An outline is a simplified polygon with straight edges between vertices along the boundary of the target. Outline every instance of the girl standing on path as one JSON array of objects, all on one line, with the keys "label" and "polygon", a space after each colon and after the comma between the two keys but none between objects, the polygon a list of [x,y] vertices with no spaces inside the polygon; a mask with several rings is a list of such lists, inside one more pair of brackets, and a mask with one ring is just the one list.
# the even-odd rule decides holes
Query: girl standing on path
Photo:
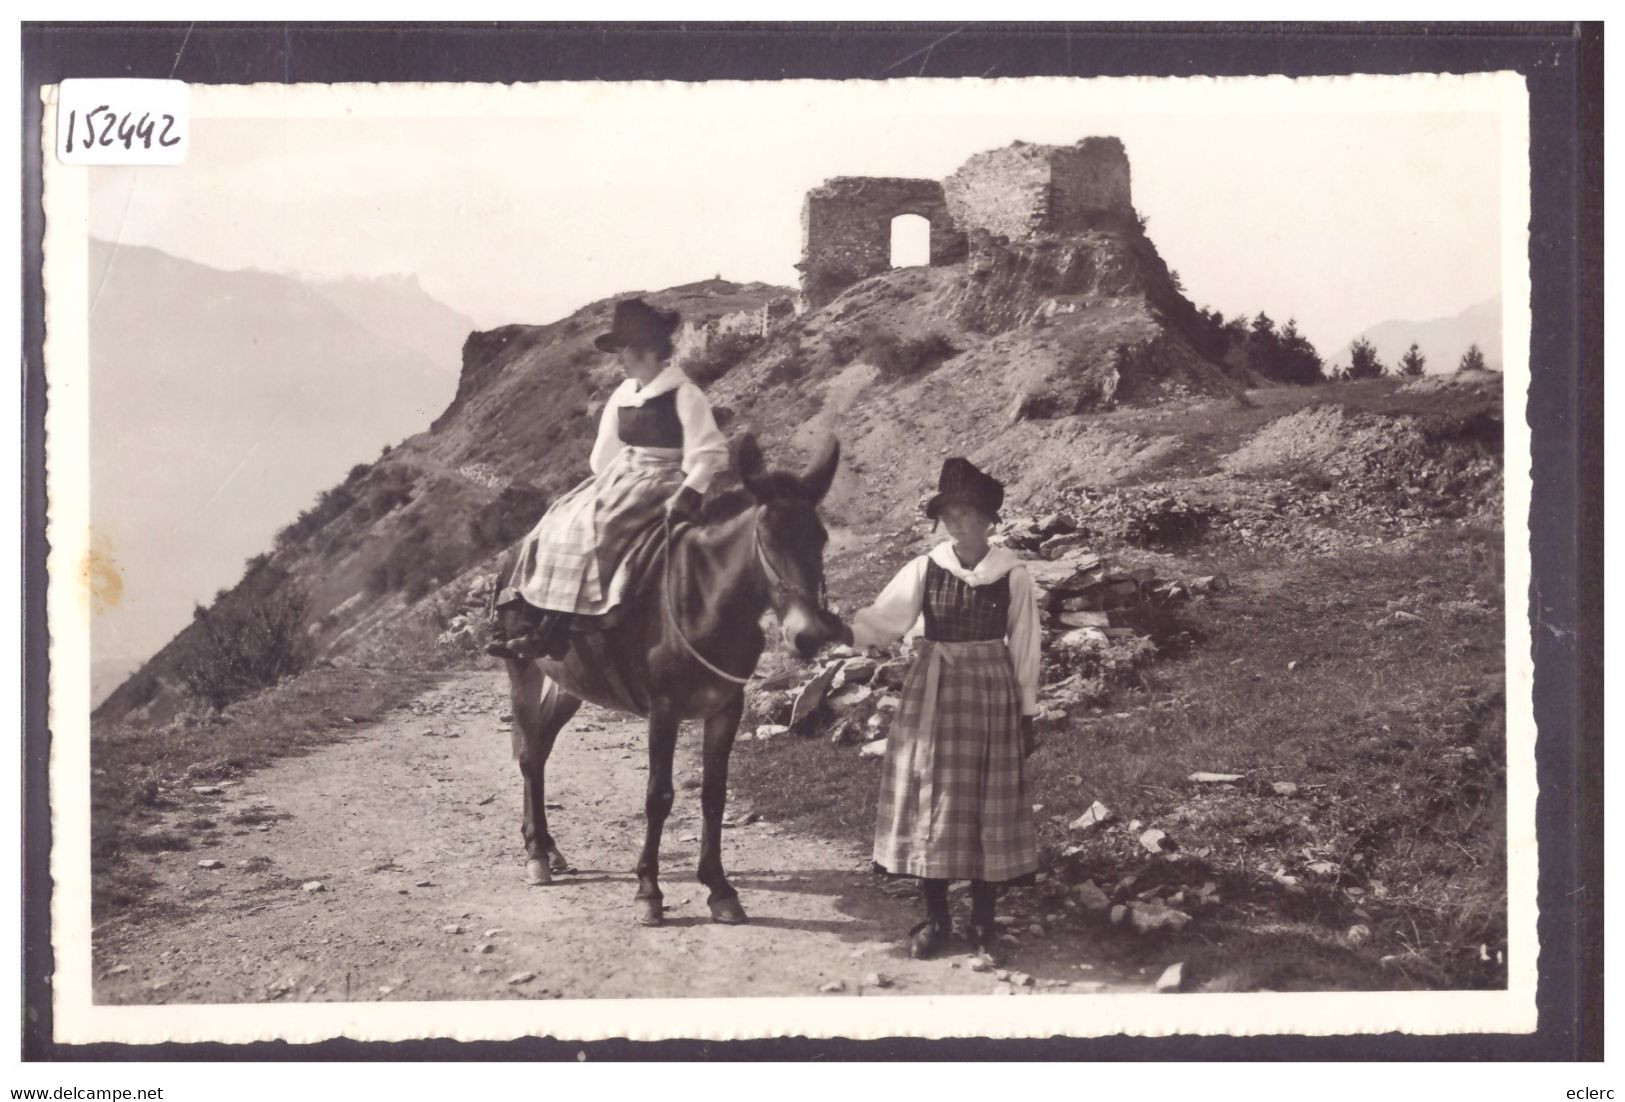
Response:
[{"label": "girl standing on path", "polygon": [[972,882],[971,944],[990,956],[996,951],[995,902],[999,886],[1029,881],[1037,866],[1036,838],[1024,760],[1032,747],[1040,653],[1040,630],[1035,590],[1027,569],[1012,551],[988,545],[1003,499],[1003,484],[957,456],[943,463],[938,492],[926,505],[926,516],[945,525],[951,538],[907,564],[843,634],[854,647],[884,646],[897,641],[924,615],[924,632],[917,659],[905,680],[900,706],[887,743],[874,839],[873,861],[890,873],[920,878],[927,917],[910,931],[910,955],[924,959],[942,950],[952,934],[947,891],[952,880]]},{"label": "girl standing on path", "polygon": [[696,520],[706,488],[729,461],[727,445],[703,392],[670,360],[680,316],[635,298],[617,302],[610,331],[595,338],[597,349],[618,355],[627,378],[606,401],[589,461],[592,475],[553,505],[523,542],[514,571],[494,602],[493,637],[485,652],[503,658],[562,657],[569,647],[569,630],[574,617],[605,613],[620,603],[618,564],[634,537],[663,518]]}]

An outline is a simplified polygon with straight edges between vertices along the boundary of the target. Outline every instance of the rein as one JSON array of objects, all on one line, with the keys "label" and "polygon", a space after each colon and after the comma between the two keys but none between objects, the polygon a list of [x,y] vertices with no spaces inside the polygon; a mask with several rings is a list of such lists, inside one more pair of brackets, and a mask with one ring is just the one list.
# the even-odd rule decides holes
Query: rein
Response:
[{"label": "rein", "polygon": [[[675,608],[675,589],[672,575],[675,545],[672,536],[671,520],[669,516],[665,519],[665,599],[663,603],[668,621],[675,634],[689,654],[712,674],[730,683],[742,686],[748,683],[749,675],[741,677],[721,669],[700,654],[680,625]],[[772,564],[762,546],[759,515],[753,523],[753,548],[755,556],[768,580],[770,586],[777,593],[787,593],[807,599],[809,595],[802,587],[788,581]]]}]

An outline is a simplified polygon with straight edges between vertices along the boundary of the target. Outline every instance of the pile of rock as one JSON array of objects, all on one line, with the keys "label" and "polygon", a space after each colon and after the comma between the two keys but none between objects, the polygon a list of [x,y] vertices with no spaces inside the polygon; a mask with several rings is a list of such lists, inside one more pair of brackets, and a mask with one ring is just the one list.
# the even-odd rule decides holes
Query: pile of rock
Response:
[{"label": "pile of rock", "polygon": [[436,643],[443,651],[453,653],[478,653],[485,640],[484,635],[495,574],[478,571],[467,577],[459,592],[458,583],[453,583],[442,591],[437,610],[446,626],[436,638]]},{"label": "pile of rock", "polygon": [[825,736],[837,744],[882,745],[900,702],[899,691],[912,659],[906,651],[901,657],[868,657],[844,647],[833,648],[810,679],[798,680],[790,674],[764,681],[752,694],[741,736],[763,740],[791,733],[807,737]]}]

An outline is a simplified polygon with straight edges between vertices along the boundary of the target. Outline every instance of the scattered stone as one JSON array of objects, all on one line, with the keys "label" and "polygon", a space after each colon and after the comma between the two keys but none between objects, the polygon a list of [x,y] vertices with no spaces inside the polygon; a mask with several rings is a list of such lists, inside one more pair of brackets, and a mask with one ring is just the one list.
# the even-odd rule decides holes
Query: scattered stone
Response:
[{"label": "scattered stone", "polygon": [[885,738],[864,744],[859,750],[860,756],[874,758],[879,758],[885,755],[887,743]]},{"label": "scattered stone", "polygon": [[1244,779],[1244,775],[1227,773],[1203,772],[1196,772],[1189,775],[1187,781],[1194,783],[1234,783]]},{"label": "scattered stone", "polygon": [[533,981],[536,977],[534,972],[528,971],[522,971],[510,975],[506,981],[507,984],[513,986],[522,985]]},{"label": "scattered stone", "polygon": [[879,667],[874,659],[860,656],[847,659],[843,664],[835,684],[837,688],[847,685],[863,685],[872,681]]},{"label": "scattered stone", "polygon": [[207,796],[222,795],[224,790],[220,785],[202,785],[191,787],[194,794]]},{"label": "scattered stone", "polygon": [[1095,611],[1063,611],[1057,618],[1061,624],[1073,629],[1105,629],[1110,625],[1107,613]]},{"label": "scattered stone", "polygon": [[841,669],[841,663],[832,663],[798,691],[792,709],[788,726],[794,728],[813,714],[822,703],[836,675]]},{"label": "scattered stone", "polygon": [[1292,797],[1297,795],[1299,791],[1299,787],[1296,783],[1290,782],[1278,781],[1272,783],[1271,788],[1275,795],[1286,797]]},{"label": "scattered stone", "polygon": [[442,927],[442,932],[449,935],[459,935],[466,932],[464,927],[459,924],[447,924]]},{"label": "scattered stone", "polygon": [[832,712],[838,716],[844,716],[861,706],[873,694],[873,689],[866,685],[851,685],[833,692],[825,698],[825,702]]},{"label": "scattered stone", "polygon": [[1177,848],[1171,839],[1160,829],[1152,828],[1143,832],[1138,839],[1142,847],[1151,853],[1159,855],[1165,851]]},{"label": "scattered stone", "polygon": [[1041,924],[1035,923],[1028,927],[1028,933],[1036,937],[1045,937],[1046,933],[1045,929]]},{"label": "scattered stone", "polygon": [[496,947],[491,943],[486,940],[476,944],[474,948],[477,953],[484,955],[494,953]]},{"label": "scattered stone", "polygon": [[888,976],[876,972],[867,974],[864,979],[865,986],[884,989],[892,987],[894,981]]},{"label": "scattered stone", "polygon": [[1215,575],[1195,578],[1190,581],[1188,588],[1194,594],[1202,595],[1223,592],[1229,589],[1229,584],[1223,575]]},{"label": "scattered stone", "polygon": [[1086,811],[1069,825],[1069,829],[1081,831],[1090,829],[1096,826],[1104,824],[1112,819],[1113,813],[1099,801],[1094,801]]},{"label": "scattered stone", "polygon": [[301,885],[303,891],[312,893],[319,892],[325,892],[326,889],[322,882],[313,880],[306,882]]},{"label": "scattered stone", "polygon": [[1009,973],[1006,979],[1012,986],[1021,987],[1030,987],[1034,986],[1034,977],[1024,972],[1014,971]]},{"label": "scattered stone", "polygon": [[416,882],[414,886],[421,888],[426,888],[434,886],[433,882],[428,879],[423,879]]},{"label": "scattered stone", "polygon": [[992,965],[984,956],[975,956],[970,959],[966,966],[971,971],[981,973],[986,973],[992,971]]},{"label": "scattered stone", "polygon": [[1158,901],[1153,900],[1133,904],[1130,909],[1131,924],[1136,933],[1145,935],[1166,930],[1176,933],[1184,928],[1192,919],[1189,915]]},{"label": "scattered stone", "polygon": [[1071,533],[1076,531],[1077,525],[1075,521],[1070,515],[1059,512],[1054,512],[1040,517],[1034,524],[1038,535],[1047,537],[1065,533]]},{"label": "scattered stone", "polygon": [[212,870],[223,868],[223,862],[215,859],[200,860],[197,864],[197,868]]},{"label": "scattered stone", "polygon": [[757,727],[754,734],[755,739],[759,741],[766,741],[787,733],[791,729],[787,726],[776,724],[764,724]]},{"label": "scattered stone", "polygon": [[818,989],[821,993],[838,993],[843,992],[847,989],[843,980],[833,980],[820,985]]},{"label": "scattered stone", "polygon": [[1356,946],[1363,944],[1370,939],[1371,933],[1370,927],[1362,923],[1353,925],[1347,931],[1345,937],[1350,944]]},{"label": "scattered stone", "polygon": [[1114,926],[1121,926],[1126,921],[1128,909],[1124,904],[1118,904],[1111,907],[1110,914],[1110,923]]},{"label": "scattered stone", "polygon": [[483,937],[487,939],[492,939],[507,932],[505,928],[495,927],[484,931]]},{"label": "scattered stone", "polygon": [[1108,909],[1111,905],[1110,897],[1091,879],[1079,885],[1074,891],[1077,901],[1087,912],[1097,914]]},{"label": "scattered stone", "polygon": [[127,964],[119,964],[112,967],[108,970],[108,975],[117,975],[124,974],[130,971],[132,967]]},{"label": "scattered stone", "polygon": [[392,993],[396,989],[390,985],[382,985],[378,987],[378,993],[382,996],[386,996]]},{"label": "scattered stone", "polygon": [[1168,966],[1161,974],[1155,984],[1156,993],[1177,993],[1181,990],[1184,980],[1183,969],[1185,965],[1181,962]]}]

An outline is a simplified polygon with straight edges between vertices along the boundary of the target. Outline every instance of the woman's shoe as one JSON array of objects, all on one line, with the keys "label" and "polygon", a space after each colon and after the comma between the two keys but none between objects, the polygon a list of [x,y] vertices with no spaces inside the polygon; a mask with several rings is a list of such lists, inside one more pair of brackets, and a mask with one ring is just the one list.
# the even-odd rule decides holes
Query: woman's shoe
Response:
[{"label": "woman's shoe", "polygon": [[927,919],[911,929],[909,946],[910,956],[915,959],[929,959],[937,954],[948,944],[951,934],[951,924],[945,919]]}]

